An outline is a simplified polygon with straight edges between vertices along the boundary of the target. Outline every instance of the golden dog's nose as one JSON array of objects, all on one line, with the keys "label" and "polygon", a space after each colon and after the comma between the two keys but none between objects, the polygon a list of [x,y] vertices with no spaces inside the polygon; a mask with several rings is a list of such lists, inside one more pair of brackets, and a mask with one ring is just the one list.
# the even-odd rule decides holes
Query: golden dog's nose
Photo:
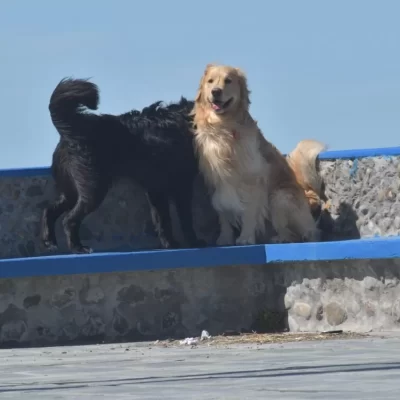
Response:
[{"label": "golden dog's nose", "polygon": [[220,97],[222,93],[222,89],[220,88],[213,88],[211,91],[212,95],[215,97]]}]

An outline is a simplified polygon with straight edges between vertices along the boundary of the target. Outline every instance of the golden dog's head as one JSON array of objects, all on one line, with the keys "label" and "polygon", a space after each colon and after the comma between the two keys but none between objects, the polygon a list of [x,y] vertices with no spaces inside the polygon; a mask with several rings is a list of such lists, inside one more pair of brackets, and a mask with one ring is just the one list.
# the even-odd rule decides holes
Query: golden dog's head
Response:
[{"label": "golden dog's head", "polygon": [[247,84],[247,80],[245,74],[238,68],[222,65],[208,64],[202,77],[195,101],[196,105],[204,108],[208,108],[218,115],[227,114],[241,110],[248,111],[250,103],[249,97],[250,93]]}]

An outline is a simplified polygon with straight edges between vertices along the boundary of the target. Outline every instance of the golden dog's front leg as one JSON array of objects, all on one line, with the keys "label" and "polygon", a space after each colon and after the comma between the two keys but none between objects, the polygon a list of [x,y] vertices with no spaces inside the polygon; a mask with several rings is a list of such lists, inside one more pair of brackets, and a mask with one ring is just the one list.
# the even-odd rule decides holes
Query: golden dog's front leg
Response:
[{"label": "golden dog's front leg", "polygon": [[254,191],[251,195],[249,200],[245,202],[246,206],[242,213],[241,220],[241,232],[239,236],[236,241],[236,245],[252,245],[256,244],[256,239],[257,231],[263,231],[265,225],[264,216],[267,209],[267,199],[263,192],[259,191],[260,192]]},{"label": "golden dog's front leg", "polygon": [[217,240],[217,245],[220,246],[227,246],[234,245],[234,231],[232,226],[229,220],[223,212],[219,212],[218,214],[219,218],[220,230],[220,234]]},{"label": "golden dog's front leg", "polygon": [[256,244],[256,236],[257,216],[253,208],[248,208],[243,214],[242,221],[241,232],[239,236],[236,240],[236,245],[251,245]]}]

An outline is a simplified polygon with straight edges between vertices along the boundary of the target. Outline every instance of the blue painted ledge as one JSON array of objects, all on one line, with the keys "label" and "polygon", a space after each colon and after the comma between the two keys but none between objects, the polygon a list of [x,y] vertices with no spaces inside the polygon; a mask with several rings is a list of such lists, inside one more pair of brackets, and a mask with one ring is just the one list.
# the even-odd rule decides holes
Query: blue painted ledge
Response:
[{"label": "blue painted ledge", "polygon": [[71,274],[82,274],[116,272],[186,268],[213,267],[225,265],[256,264],[265,264],[265,248],[262,244],[257,246],[231,247],[213,247],[198,249],[162,250],[128,252],[96,253],[85,255],[74,255],[44,256],[28,258],[0,259],[0,278],[5,278],[31,276],[45,276]]},{"label": "blue painted ledge", "polygon": [[352,159],[372,157],[376,157],[383,156],[383,157],[398,156],[400,155],[400,147],[391,147],[387,148],[360,149],[345,150],[327,151],[320,154],[318,158],[322,160],[339,159]]},{"label": "blue painted ledge", "polygon": [[266,263],[292,262],[309,261],[309,262],[318,261],[376,259],[389,259],[400,258],[400,237],[396,236],[394,237],[378,237],[370,239],[360,239],[341,241],[313,243],[266,245]]},{"label": "blue painted ledge", "polygon": [[[352,159],[370,157],[377,157],[381,156],[385,157],[396,156],[400,156],[400,147],[389,147],[387,148],[359,149],[327,151],[320,154],[318,158],[322,160],[343,159]],[[31,168],[0,169],[0,177],[7,177],[12,178],[19,177],[48,176],[51,174],[50,167],[33,167]]]},{"label": "blue painted ledge", "polygon": [[46,276],[119,272],[187,268],[214,267],[226,265],[250,265],[286,262],[342,260],[356,259],[389,259],[400,258],[400,237],[362,239],[334,242],[291,244],[246,246],[230,247],[213,247],[201,249],[167,250],[144,251],[120,253],[96,253],[88,255],[68,255],[7,259],[0,260],[0,278],[13,278],[33,276]]}]

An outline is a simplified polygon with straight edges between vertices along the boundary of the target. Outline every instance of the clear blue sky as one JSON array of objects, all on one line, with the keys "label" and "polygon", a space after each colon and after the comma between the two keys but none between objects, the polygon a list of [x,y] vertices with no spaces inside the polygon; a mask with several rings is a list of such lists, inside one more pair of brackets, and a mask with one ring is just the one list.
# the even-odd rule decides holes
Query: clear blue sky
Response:
[{"label": "clear blue sky", "polygon": [[205,65],[210,62],[226,63],[243,68],[247,74],[252,95],[251,112],[259,122],[265,136],[286,153],[302,138],[314,138],[324,141],[333,149],[341,149],[396,146],[400,144],[400,0],[293,0],[201,1],[179,0],[159,1],[130,0],[97,1],[13,0],[0,2],[0,109],[1,115],[0,168],[42,166],[49,166],[58,135],[51,123],[47,107],[50,95],[58,81],[65,76],[92,77],[101,89],[101,112],[120,113],[136,108],[141,108],[156,100],[174,101],[182,95],[193,98]]}]

